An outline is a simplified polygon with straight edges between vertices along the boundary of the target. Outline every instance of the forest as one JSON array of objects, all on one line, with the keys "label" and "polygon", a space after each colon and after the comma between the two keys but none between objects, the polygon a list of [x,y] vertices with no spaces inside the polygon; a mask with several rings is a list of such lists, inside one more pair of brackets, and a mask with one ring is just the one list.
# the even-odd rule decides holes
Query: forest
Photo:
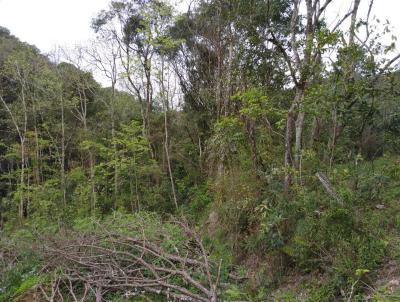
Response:
[{"label": "forest", "polygon": [[345,1],[346,10],[334,18],[336,0],[192,0],[185,9],[166,0],[116,0],[89,21],[95,38],[72,48],[59,48],[45,55],[36,46],[23,42],[5,27],[0,27],[0,302],[171,301],[209,302],[307,302],[351,301],[400,302],[400,57],[396,51],[396,37],[389,22],[374,17],[375,0]]}]

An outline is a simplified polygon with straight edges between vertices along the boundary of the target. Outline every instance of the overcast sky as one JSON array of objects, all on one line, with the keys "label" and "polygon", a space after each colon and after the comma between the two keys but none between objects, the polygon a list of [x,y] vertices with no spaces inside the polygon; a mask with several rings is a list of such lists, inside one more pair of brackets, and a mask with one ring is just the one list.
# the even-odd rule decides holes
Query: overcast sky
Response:
[{"label": "overcast sky", "polygon": [[[0,0],[0,26],[6,27],[16,36],[23,41],[36,45],[42,52],[46,53],[54,49],[55,45],[72,47],[76,44],[94,37],[90,27],[90,20],[102,9],[106,9],[110,0]],[[375,0],[374,15],[383,20],[388,19],[395,28],[394,34],[400,38],[400,0]],[[333,0],[337,3],[331,12],[330,18],[333,18],[339,12],[345,12],[352,0]],[[369,0],[361,0],[364,5],[360,12],[360,16],[366,13],[366,5]],[[398,47],[400,51],[400,40]]]},{"label": "overcast sky", "polygon": [[41,51],[46,52],[53,50],[55,45],[64,46],[72,46],[77,43],[89,39],[92,35],[92,31],[90,27],[90,21],[100,10],[106,8],[110,0],[0,0],[0,25],[9,29],[13,35],[17,36],[21,40],[37,46]]}]

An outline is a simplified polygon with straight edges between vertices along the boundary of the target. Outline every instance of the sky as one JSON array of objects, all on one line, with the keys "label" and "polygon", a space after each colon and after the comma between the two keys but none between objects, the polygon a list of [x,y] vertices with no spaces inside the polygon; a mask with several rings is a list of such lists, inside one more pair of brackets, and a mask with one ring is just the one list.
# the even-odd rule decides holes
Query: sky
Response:
[{"label": "sky", "polygon": [[[42,52],[47,53],[55,49],[56,46],[68,47],[72,47],[93,38],[93,33],[90,27],[90,21],[99,11],[108,7],[109,0],[0,0],[0,25],[9,29],[13,35],[17,36],[21,40],[37,46]],[[400,38],[400,20],[399,16],[400,8],[400,0],[375,0],[373,16],[375,15],[382,20],[388,19],[394,28],[393,33]],[[334,0],[335,5],[332,9],[329,18],[334,19],[337,14],[346,12],[351,0]],[[366,13],[368,0],[362,0],[362,6],[360,10],[360,18]],[[400,41],[399,41],[398,49],[400,53]]]},{"label": "sky", "polygon": [[71,47],[86,40],[90,39],[93,35],[90,25],[91,20],[101,9],[106,9],[110,0],[0,0],[0,25],[9,29],[13,35],[25,42],[36,45],[41,51],[46,53],[51,51],[57,46],[66,46]]}]

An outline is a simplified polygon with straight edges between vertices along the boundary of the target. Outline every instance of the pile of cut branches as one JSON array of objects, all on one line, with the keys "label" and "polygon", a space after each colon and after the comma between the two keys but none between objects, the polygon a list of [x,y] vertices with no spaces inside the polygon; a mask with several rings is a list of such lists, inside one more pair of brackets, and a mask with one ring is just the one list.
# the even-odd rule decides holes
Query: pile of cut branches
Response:
[{"label": "pile of cut branches", "polygon": [[169,233],[162,229],[157,232],[148,235],[143,227],[141,231],[137,228],[131,232],[117,232],[108,230],[104,228],[95,232],[81,233],[54,241],[46,246],[44,255],[46,266],[43,271],[52,272],[57,272],[51,282],[39,287],[46,301],[58,301],[66,296],[75,301],[86,301],[89,296],[94,297],[96,301],[103,301],[103,297],[111,293],[122,295],[126,297],[147,294],[165,296],[168,300],[202,302],[216,302],[218,298],[217,291],[220,267],[210,262],[207,252],[200,237],[185,223],[174,221],[173,225],[179,230],[180,238],[179,243],[173,240],[168,240]]}]

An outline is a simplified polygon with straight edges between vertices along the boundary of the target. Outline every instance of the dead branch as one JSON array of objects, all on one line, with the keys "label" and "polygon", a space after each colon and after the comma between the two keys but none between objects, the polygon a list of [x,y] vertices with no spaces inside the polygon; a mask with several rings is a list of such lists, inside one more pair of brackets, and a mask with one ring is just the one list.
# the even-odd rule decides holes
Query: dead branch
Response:
[{"label": "dead branch", "polygon": [[199,236],[186,223],[176,222],[186,237],[183,243],[178,246],[166,246],[163,234],[155,238],[149,238],[144,234],[140,236],[129,236],[122,234],[110,233],[105,230],[101,235],[87,235],[53,243],[45,247],[45,256],[47,264],[47,270],[58,270],[64,272],[59,276],[60,280],[47,289],[51,293],[46,293],[46,287],[41,287],[41,291],[49,302],[55,294],[62,291],[74,301],[85,301],[89,291],[93,292],[96,297],[105,292],[120,292],[127,296],[136,295],[145,293],[166,296],[169,300],[200,302],[217,302],[217,278],[213,275],[218,273],[220,264],[211,263],[206,250]]},{"label": "dead branch", "polygon": [[316,175],[318,179],[322,185],[325,190],[328,194],[330,196],[336,201],[340,204],[343,205],[343,203],[342,199],[338,193],[335,190],[327,177],[321,172],[317,172]]}]

